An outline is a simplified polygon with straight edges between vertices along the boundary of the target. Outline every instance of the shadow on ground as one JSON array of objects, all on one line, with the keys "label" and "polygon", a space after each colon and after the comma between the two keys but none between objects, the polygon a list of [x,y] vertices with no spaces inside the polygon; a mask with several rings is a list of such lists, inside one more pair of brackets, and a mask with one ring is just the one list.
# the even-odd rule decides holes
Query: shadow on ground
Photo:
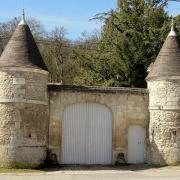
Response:
[{"label": "shadow on ground", "polygon": [[129,165],[119,166],[115,166],[107,165],[109,166],[99,165],[88,165],[84,166],[80,165],[63,165],[52,167],[44,168],[43,170],[47,172],[60,171],[96,171],[107,170],[105,171],[111,170],[109,171],[115,170],[133,171],[139,171],[143,170],[152,169],[162,168],[164,166],[151,165],[145,164],[142,164],[138,165]]}]

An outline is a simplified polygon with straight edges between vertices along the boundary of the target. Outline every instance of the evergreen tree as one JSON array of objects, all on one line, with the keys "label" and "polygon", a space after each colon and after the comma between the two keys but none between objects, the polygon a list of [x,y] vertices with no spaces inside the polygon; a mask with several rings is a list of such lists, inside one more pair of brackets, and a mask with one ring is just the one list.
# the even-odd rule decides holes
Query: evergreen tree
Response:
[{"label": "evergreen tree", "polygon": [[[101,47],[102,51],[108,52],[102,55],[107,58],[107,62],[108,61],[113,58],[112,62],[114,69],[112,76],[111,74],[112,81],[112,85],[119,86],[142,87],[146,87],[145,78],[147,74],[146,71],[147,68],[155,59],[169,30],[169,18],[167,14],[164,10],[164,5],[160,4],[160,1],[133,0],[119,0],[119,7],[117,11],[111,11],[105,23],[102,34]],[[110,50],[115,52],[109,53]]]}]

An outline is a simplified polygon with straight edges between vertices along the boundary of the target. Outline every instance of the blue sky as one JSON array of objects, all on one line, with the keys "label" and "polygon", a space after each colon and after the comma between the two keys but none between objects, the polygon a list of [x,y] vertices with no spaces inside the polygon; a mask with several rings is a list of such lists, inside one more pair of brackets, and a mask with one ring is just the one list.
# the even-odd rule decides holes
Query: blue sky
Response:
[{"label": "blue sky", "polygon": [[[1,0],[0,13],[0,22],[4,22],[20,15],[23,8],[24,8],[28,17],[33,17],[41,21],[45,28],[50,31],[52,29],[56,26],[64,26],[68,33],[67,37],[72,39],[76,39],[80,36],[82,32],[92,33],[96,29],[100,29],[101,24],[95,21],[89,21],[95,14],[103,12],[107,12],[108,10],[116,8],[116,0],[4,0],[6,1]],[[175,16],[180,13],[180,3],[176,2],[171,2],[168,6],[167,10],[169,14]]]}]

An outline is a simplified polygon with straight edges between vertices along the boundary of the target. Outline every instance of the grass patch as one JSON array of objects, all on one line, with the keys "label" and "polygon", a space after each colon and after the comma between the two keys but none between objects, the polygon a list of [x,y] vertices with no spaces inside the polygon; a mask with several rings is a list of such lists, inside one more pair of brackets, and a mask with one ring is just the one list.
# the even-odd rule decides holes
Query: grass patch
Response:
[{"label": "grass patch", "polygon": [[38,170],[34,169],[21,169],[17,168],[19,169],[13,168],[0,168],[0,173],[41,173],[45,171],[42,170],[40,170],[36,169]]}]

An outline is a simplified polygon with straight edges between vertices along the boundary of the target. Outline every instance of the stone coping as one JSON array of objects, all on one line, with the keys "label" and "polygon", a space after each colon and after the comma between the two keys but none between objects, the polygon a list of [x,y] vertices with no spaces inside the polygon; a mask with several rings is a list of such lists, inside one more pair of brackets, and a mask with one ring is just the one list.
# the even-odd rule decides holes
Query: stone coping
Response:
[{"label": "stone coping", "polygon": [[64,85],[56,83],[49,83],[48,86],[48,90],[51,92],[61,92],[65,91],[80,92],[98,93],[122,93],[137,94],[144,95],[148,94],[148,90],[144,88],[134,88],[118,87],[103,87],[87,86],[82,86],[68,85]]},{"label": "stone coping", "polygon": [[169,106],[157,107],[159,106],[155,107],[156,106],[152,107],[152,106],[147,109],[152,110],[156,110],[169,111],[179,111],[180,109],[180,107],[178,106]]},{"label": "stone coping", "polygon": [[148,82],[159,81],[163,81],[161,80],[165,81],[168,80],[166,81],[171,80],[180,80],[180,76],[164,76],[160,77],[151,77],[145,80]]},{"label": "stone coping", "polygon": [[27,68],[21,67],[0,67],[0,71],[4,72],[9,71],[16,71],[27,72],[38,73],[46,75],[50,74],[49,73],[49,72],[42,69],[34,68],[29,68],[25,67]]},{"label": "stone coping", "polygon": [[0,97],[0,103],[22,103],[37,104],[44,105],[48,105],[48,102],[46,101],[30,100],[26,99],[15,99],[17,98],[9,99],[1,99]]}]

